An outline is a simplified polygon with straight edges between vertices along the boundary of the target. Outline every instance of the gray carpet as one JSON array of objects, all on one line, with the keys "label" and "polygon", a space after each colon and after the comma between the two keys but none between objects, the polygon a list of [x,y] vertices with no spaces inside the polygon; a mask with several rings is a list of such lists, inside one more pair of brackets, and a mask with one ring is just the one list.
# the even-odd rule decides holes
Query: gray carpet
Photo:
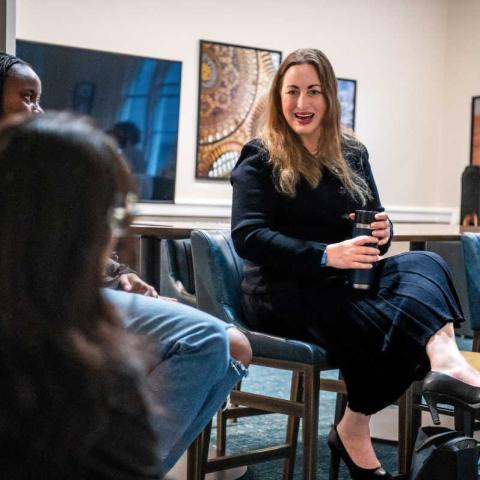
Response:
[{"label": "gray carpet", "polygon": [[[263,416],[242,418],[235,423],[229,422],[227,426],[227,452],[232,452],[257,448],[263,448],[284,442],[286,417],[282,415],[267,415]],[[269,395],[288,398],[289,394],[290,376],[289,372],[267,368],[252,366],[249,377],[242,383],[242,391],[263,392]],[[334,417],[335,394],[327,392],[320,392],[319,436],[317,478],[322,480],[328,478],[330,456],[326,440],[329,431]],[[254,465],[249,467],[242,480],[280,480],[282,475],[283,460],[277,460]],[[385,468],[391,471],[395,471],[397,467],[397,452],[396,445],[384,441],[375,443],[376,451]],[[302,454],[301,431],[300,433],[294,480],[302,479]],[[342,464],[340,476],[340,480],[349,480],[350,477],[346,469]],[[336,378],[336,372],[329,372],[321,375]],[[212,429],[212,443],[215,444],[215,429]]]}]

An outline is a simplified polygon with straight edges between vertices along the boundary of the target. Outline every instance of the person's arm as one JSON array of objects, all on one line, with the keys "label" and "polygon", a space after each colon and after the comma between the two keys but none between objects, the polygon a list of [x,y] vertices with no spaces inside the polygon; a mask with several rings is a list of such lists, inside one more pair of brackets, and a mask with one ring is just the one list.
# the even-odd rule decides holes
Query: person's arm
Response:
[{"label": "person's arm", "polygon": [[[364,245],[378,241],[373,237],[363,236],[333,244],[328,244],[294,238],[283,234],[272,228],[275,204],[279,195],[273,181],[271,167],[268,161],[268,153],[255,141],[247,144],[242,150],[239,161],[232,174],[233,193],[232,214],[232,239],[237,253],[242,257],[255,263],[300,276],[318,277],[322,275],[325,266],[343,269],[358,268],[370,268],[378,258],[379,250]],[[323,255],[327,250],[327,256]]]},{"label": "person's arm", "polygon": [[108,258],[105,270],[104,283],[106,287],[114,289],[120,289],[119,282],[121,276],[127,274],[132,273],[136,273],[134,270],[130,269],[127,265],[119,263],[111,258]]},{"label": "person's arm", "polygon": [[273,181],[267,153],[257,142],[249,142],[242,150],[239,161],[232,174],[233,193],[232,210],[232,239],[237,253],[242,257],[255,263],[298,275],[315,276],[320,275],[322,257],[327,245],[319,242],[297,239],[283,234],[273,229],[273,219],[275,204],[278,194],[275,189]]},{"label": "person's arm", "polygon": [[107,262],[104,281],[107,288],[110,288],[140,294],[157,298],[158,294],[154,288],[142,280],[134,270],[130,269],[127,265],[121,264],[110,258]]}]

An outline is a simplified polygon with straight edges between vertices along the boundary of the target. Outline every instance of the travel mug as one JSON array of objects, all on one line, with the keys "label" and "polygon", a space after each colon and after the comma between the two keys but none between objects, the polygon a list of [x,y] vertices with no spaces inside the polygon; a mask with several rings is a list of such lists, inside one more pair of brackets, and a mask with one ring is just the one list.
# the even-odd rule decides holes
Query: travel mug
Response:
[{"label": "travel mug", "polygon": [[[352,238],[353,238],[363,235],[371,236],[372,231],[370,224],[375,220],[375,216],[378,212],[377,211],[355,210],[355,221],[352,233]],[[350,284],[352,288],[360,290],[368,290],[370,287],[374,277],[374,268],[370,269],[352,269],[350,272]],[[369,243],[364,245],[365,246],[376,248],[378,246],[374,243]]]}]

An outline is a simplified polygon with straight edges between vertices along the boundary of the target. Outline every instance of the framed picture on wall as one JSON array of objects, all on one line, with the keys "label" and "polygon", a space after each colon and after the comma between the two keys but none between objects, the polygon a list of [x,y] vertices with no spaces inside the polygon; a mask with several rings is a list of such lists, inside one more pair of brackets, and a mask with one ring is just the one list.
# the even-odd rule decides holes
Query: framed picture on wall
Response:
[{"label": "framed picture on wall", "polygon": [[471,146],[470,163],[473,165],[480,165],[480,96],[476,96],[472,98],[471,117]]},{"label": "framed picture on wall", "polygon": [[356,80],[341,78],[337,78],[338,86],[338,94],[341,107],[341,122],[342,126],[353,131],[355,128],[355,118],[356,96],[356,90],[357,84]]},{"label": "framed picture on wall", "polygon": [[237,160],[243,145],[257,135],[261,115],[265,108],[268,89],[281,61],[282,52],[278,51],[200,40],[200,45],[197,141],[196,178],[224,180],[230,178],[230,173]]}]

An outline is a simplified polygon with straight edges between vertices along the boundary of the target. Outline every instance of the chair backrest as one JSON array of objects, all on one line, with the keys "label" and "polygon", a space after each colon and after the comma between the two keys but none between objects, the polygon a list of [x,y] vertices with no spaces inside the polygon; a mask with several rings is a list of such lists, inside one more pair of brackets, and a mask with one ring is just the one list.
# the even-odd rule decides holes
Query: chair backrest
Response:
[{"label": "chair backrest", "polygon": [[480,330],[480,235],[472,233],[463,233],[461,239],[463,249],[465,264],[467,282],[468,298],[470,313],[470,319],[472,330]]},{"label": "chair backrest", "polygon": [[160,280],[159,291],[160,295],[176,298],[181,302],[192,306],[196,306],[195,290],[195,284],[190,239],[165,239],[161,241]]},{"label": "chair backrest", "polygon": [[191,238],[197,301],[198,308],[224,321],[244,327],[241,310],[241,292],[240,287],[243,276],[243,260],[236,254],[229,231],[211,231],[200,230],[192,232]]}]

